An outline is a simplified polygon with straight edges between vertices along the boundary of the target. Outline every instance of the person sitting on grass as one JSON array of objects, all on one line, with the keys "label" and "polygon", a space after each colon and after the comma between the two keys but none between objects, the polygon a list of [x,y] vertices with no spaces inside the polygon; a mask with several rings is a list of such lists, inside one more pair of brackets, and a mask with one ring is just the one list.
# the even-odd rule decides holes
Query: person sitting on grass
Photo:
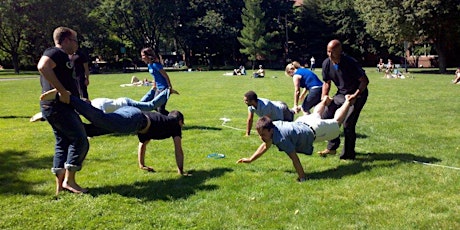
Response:
[{"label": "person sitting on grass", "polygon": [[247,91],[244,96],[244,101],[248,108],[248,115],[246,129],[246,136],[249,136],[252,128],[253,122],[254,113],[256,113],[259,117],[266,116],[270,117],[273,120],[293,121],[294,112],[288,108],[287,104],[281,101],[271,101],[267,99],[263,98],[258,98],[257,94],[253,91]]},{"label": "person sitting on grass", "polygon": [[455,77],[453,81],[451,82],[454,84],[460,84],[460,68],[459,66],[455,72]]},{"label": "person sitting on grass", "polygon": [[[176,163],[178,173],[185,176],[190,176],[183,169],[183,165],[184,157],[181,140],[182,134],[182,127],[184,124],[184,115],[179,111],[175,110],[170,112],[167,116],[157,112],[142,111],[136,107],[126,106],[120,108],[111,113],[105,113],[101,110],[92,106],[91,104],[75,96],[71,95],[69,104],[80,114],[86,118],[92,124],[85,124],[86,135],[90,137],[114,133],[120,133],[127,134],[136,133],[139,139],[138,154],[138,164],[141,169],[151,172],[155,171],[152,167],[146,166],[144,162],[147,144],[152,140],[158,140],[172,137],[174,142]],[[41,95],[40,100],[44,101],[53,100],[62,100],[55,90],[50,90]]]},{"label": "person sitting on grass", "polygon": [[317,107],[323,107],[315,110],[316,115],[305,115],[299,118],[294,122],[274,121],[266,116],[260,118],[256,124],[256,128],[260,137],[263,142],[250,158],[241,158],[236,163],[251,163],[263,155],[273,144],[277,146],[279,151],[283,151],[289,156],[298,175],[297,181],[303,182],[307,179],[302,165],[297,154],[299,152],[307,155],[311,155],[313,151],[313,142],[328,140],[338,137],[340,132],[339,128],[346,118],[349,110],[355,99],[352,95],[347,95],[345,103],[337,110],[333,119],[329,119],[323,120],[318,118],[326,106],[331,102],[331,98],[325,97]]}]

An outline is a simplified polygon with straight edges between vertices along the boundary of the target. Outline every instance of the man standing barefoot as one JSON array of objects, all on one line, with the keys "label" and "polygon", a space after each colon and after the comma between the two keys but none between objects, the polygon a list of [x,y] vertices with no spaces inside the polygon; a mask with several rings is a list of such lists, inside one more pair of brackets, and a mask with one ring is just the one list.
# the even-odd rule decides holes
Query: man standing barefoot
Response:
[{"label": "man standing barefoot", "polygon": [[84,189],[78,185],[75,179],[76,172],[81,170],[83,162],[89,149],[89,145],[84,127],[80,117],[68,103],[70,94],[79,96],[79,91],[74,76],[74,68],[72,63],[69,59],[69,55],[75,53],[78,47],[77,33],[72,29],[64,27],[59,27],[54,30],[53,37],[55,46],[45,50],[37,66],[40,73],[40,80],[43,93],[54,88],[61,94],[61,100],[41,101],[40,106],[43,116],[51,126],[56,140],[52,171],[56,177],[56,195],[65,188],[74,193],[85,193],[88,189]]}]

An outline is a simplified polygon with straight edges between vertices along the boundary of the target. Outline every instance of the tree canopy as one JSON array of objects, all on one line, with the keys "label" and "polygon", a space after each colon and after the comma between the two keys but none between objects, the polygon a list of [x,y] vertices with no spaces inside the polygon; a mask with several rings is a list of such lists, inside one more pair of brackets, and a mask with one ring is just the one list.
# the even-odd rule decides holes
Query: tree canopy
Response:
[{"label": "tree canopy", "polygon": [[52,32],[57,26],[65,26],[75,29],[79,34],[80,46],[95,56],[100,55],[112,62],[120,55],[126,55],[135,60],[139,60],[139,50],[146,46],[152,46],[159,54],[172,55],[185,61],[188,66],[197,65],[219,66],[240,64],[261,59],[272,60],[273,68],[284,66],[285,59],[302,60],[314,55],[318,61],[325,57],[325,46],[330,39],[337,38],[342,41],[347,52],[358,58],[366,58],[385,54],[404,55],[404,44],[408,44],[409,51],[422,44],[432,47],[439,60],[440,71],[444,72],[448,66],[456,66],[460,60],[459,48],[460,18],[456,15],[460,8],[457,0],[390,0],[386,1],[368,0],[304,0],[302,6],[294,6],[294,1],[248,0],[156,0],[150,1],[118,0],[92,0],[70,1],[44,0],[4,0],[0,6],[0,62],[4,65],[11,65],[18,73],[20,68],[34,67],[44,49],[53,45]]}]

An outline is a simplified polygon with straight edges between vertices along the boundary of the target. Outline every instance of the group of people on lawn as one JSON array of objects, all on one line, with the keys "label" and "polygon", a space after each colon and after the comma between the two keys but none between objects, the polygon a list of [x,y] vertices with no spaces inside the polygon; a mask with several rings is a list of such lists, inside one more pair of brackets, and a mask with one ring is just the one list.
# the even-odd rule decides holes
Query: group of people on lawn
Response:
[{"label": "group of people on lawn", "polygon": [[[89,190],[82,187],[76,182],[75,175],[81,168],[89,149],[88,137],[103,135],[111,133],[136,133],[139,141],[138,152],[138,168],[148,171],[155,171],[152,167],[145,165],[145,156],[147,144],[152,140],[173,138],[178,173],[184,176],[192,176],[184,171],[184,155],[182,147],[182,128],[184,124],[184,116],[180,111],[174,110],[170,112],[166,110],[166,104],[171,94],[179,94],[172,86],[170,78],[164,69],[157,54],[150,48],[144,48],[141,52],[141,58],[148,66],[149,73],[153,76],[152,87],[139,101],[124,97],[115,99],[104,98],[88,99],[88,95],[83,95],[74,78],[74,64],[68,55],[74,55],[78,48],[77,32],[66,27],[57,27],[53,34],[54,46],[45,50],[37,66],[41,76],[42,93],[40,97],[40,105],[42,116],[52,127],[56,140],[52,171],[56,179],[56,195],[65,189],[74,193],[85,193]],[[313,141],[330,141],[326,149],[318,153],[322,156],[335,153],[340,144],[340,126],[344,127],[345,144],[339,159],[351,160],[355,159],[356,125],[361,110],[366,102],[368,94],[367,86],[369,81],[365,73],[356,60],[343,53],[340,41],[332,39],[327,46],[328,58],[323,63],[322,69],[323,81],[319,80],[314,72],[295,63],[287,64],[285,72],[287,76],[292,77],[294,86],[294,103],[291,109],[285,103],[259,98],[254,91],[248,91],[244,96],[244,101],[248,108],[246,136],[249,136],[252,128],[254,113],[261,117],[256,124],[256,130],[263,143],[257,149],[251,157],[238,159],[236,163],[250,163],[262,156],[273,144],[281,151],[285,152],[291,160],[298,175],[297,179],[300,183],[307,179],[297,153],[313,154]],[[328,97],[333,82],[339,89],[333,97]],[[92,123],[84,124],[79,115],[83,116]],[[294,114],[304,113],[294,121]],[[313,113],[309,111],[314,107]]]}]

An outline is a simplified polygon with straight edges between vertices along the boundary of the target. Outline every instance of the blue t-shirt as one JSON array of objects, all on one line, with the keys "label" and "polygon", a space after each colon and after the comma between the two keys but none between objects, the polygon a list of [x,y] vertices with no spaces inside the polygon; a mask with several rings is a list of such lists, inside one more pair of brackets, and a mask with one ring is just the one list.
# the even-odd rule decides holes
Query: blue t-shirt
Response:
[{"label": "blue t-shirt", "polygon": [[278,147],[279,151],[283,151],[288,154],[295,152],[311,155],[313,151],[314,134],[310,128],[306,125],[302,123],[298,122],[294,122],[274,121],[273,124],[275,125],[272,140],[274,145]]},{"label": "blue t-shirt", "polygon": [[295,71],[294,75],[299,75],[301,76],[300,85],[301,88],[306,88],[310,90],[313,87],[317,86],[321,87],[323,84],[323,83],[318,77],[315,73],[306,68],[300,68]]},{"label": "blue t-shirt", "polygon": [[264,98],[258,98],[257,101],[257,108],[256,108],[252,106],[248,106],[248,111],[252,113],[256,113],[259,117],[265,116],[269,116],[272,120],[276,121],[277,120],[284,120],[283,109],[281,105]]},{"label": "blue t-shirt", "polygon": [[156,87],[160,90],[164,89],[169,87],[167,81],[160,72],[161,69],[163,69],[163,67],[160,63],[156,62],[152,62],[154,63],[148,64],[148,68],[149,72],[153,77],[153,79],[156,83]]}]

